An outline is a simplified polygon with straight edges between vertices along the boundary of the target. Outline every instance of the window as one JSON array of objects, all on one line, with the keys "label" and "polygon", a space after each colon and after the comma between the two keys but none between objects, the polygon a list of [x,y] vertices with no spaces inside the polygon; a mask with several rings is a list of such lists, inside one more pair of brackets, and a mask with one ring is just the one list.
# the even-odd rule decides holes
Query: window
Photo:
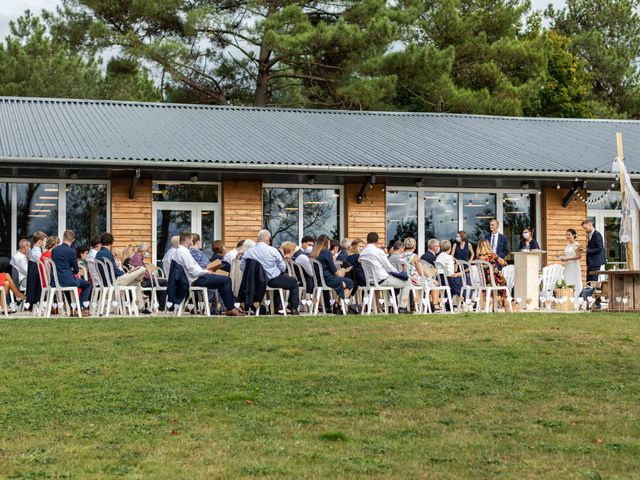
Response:
[{"label": "window", "polygon": [[621,210],[622,204],[622,199],[620,191],[611,191],[608,193],[601,191],[588,192],[588,201],[593,202],[588,204],[588,209],[607,210]]},{"label": "window", "polygon": [[504,220],[503,231],[509,242],[509,252],[519,251],[522,238],[521,234],[524,228],[528,228],[532,229],[533,236],[535,239],[535,195],[519,193],[505,193],[503,197],[503,216]]},{"label": "window", "polygon": [[476,244],[489,233],[489,224],[492,218],[496,218],[496,194],[487,193],[462,193],[463,209],[463,230],[466,231],[469,241]]},{"label": "window", "polygon": [[23,238],[30,239],[36,231],[42,231],[49,235],[61,236],[65,229],[72,229],[76,234],[75,245],[88,244],[92,236],[108,230],[109,224],[109,183],[99,181],[89,182],[66,182],[47,181],[40,183],[0,182],[0,256],[8,256],[14,251],[19,240]]},{"label": "window", "polygon": [[15,185],[16,193],[16,243],[21,239],[25,238],[30,240],[32,235],[37,231],[41,231],[49,235],[59,235],[58,226],[58,210],[60,189],[60,185],[54,183],[40,184],[30,183],[28,184],[20,183]]},{"label": "window", "polygon": [[386,196],[387,198],[386,210],[387,224],[387,244],[397,240],[403,240],[409,236],[417,240],[418,236],[418,196],[417,192],[397,191],[389,191]]},{"label": "window", "polygon": [[11,211],[11,184],[7,183],[0,183],[0,257],[9,257],[12,255],[11,244],[12,246],[11,237],[11,220],[12,216]]},{"label": "window", "polygon": [[263,192],[263,227],[271,232],[273,245],[279,245],[285,241],[291,241],[297,244],[303,235],[311,235],[315,237],[325,234],[333,238],[340,238],[340,189],[332,188],[302,188],[264,187]]},{"label": "window", "polygon": [[447,239],[451,241],[455,241],[456,234],[459,228],[459,222],[458,193],[446,193],[426,192],[424,200],[425,208],[425,242],[432,238],[443,240]]},{"label": "window", "polygon": [[91,238],[96,235],[103,233],[107,230],[107,184],[68,184],[66,187],[66,229],[72,229],[75,233],[75,245],[89,245]]},{"label": "window", "polygon": [[209,203],[218,203],[218,184],[189,183],[169,182],[155,182],[152,184],[153,202],[186,202]]}]

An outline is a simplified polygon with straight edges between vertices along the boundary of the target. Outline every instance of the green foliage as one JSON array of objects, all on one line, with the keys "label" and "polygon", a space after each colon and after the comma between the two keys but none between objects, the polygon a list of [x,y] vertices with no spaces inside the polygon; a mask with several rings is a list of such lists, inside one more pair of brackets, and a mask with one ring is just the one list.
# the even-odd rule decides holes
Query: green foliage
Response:
[{"label": "green foliage", "polygon": [[48,34],[46,25],[27,11],[24,16],[11,23],[11,32],[0,46],[0,95],[75,98],[117,99],[138,100],[159,100],[158,92],[146,71],[142,70],[136,61],[115,58],[110,61],[105,76],[101,70],[101,65],[92,57],[86,58],[55,37]]},{"label": "green foliage", "polygon": [[13,318],[0,322],[0,335],[4,340],[0,365],[0,478],[154,479],[273,478],[363,479],[468,478],[568,479],[637,477],[639,452],[637,412],[640,327],[636,313],[584,314],[440,315],[357,316],[210,318]]}]

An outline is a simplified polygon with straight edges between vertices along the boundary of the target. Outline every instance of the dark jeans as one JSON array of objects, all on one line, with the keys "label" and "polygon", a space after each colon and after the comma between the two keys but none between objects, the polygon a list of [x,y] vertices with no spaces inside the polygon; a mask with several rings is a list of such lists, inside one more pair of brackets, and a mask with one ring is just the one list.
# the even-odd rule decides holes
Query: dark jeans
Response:
[{"label": "dark jeans", "polygon": [[[272,288],[280,288],[284,290],[288,290],[290,293],[288,303],[291,309],[298,309],[299,305],[299,288],[297,279],[293,277],[286,275],[283,273],[267,282],[267,285]],[[279,307],[279,295],[276,295],[276,307]]]},{"label": "dark jeans", "polygon": [[197,278],[191,285],[199,287],[205,287],[209,289],[217,289],[224,304],[227,311],[235,309],[231,280],[230,278],[225,276],[212,274],[206,274]]},{"label": "dark jeans", "polygon": [[591,266],[587,265],[587,276],[586,278],[587,282],[592,281],[598,281],[598,275],[592,275],[588,273],[591,271],[599,271],[601,266],[600,265],[596,266]]}]

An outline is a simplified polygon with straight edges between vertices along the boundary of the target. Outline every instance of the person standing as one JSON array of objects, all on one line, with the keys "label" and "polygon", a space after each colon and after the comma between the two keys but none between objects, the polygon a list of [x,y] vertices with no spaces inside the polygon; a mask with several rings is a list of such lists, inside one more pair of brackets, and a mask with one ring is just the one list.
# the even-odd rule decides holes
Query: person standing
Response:
[{"label": "person standing", "polygon": [[533,251],[531,250],[540,250],[540,246],[533,236],[533,231],[529,227],[525,227],[522,232],[522,239],[518,248],[522,251],[523,250]]},{"label": "person standing", "polygon": [[598,274],[591,274],[592,271],[598,271],[602,269],[606,266],[606,259],[603,238],[600,232],[594,229],[593,223],[589,218],[582,221],[581,225],[587,234],[588,241],[586,250],[582,247],[580,247],[579,252],[586,255],[587,271],[587,281],[598,281]]},{"label": "person standing", "polygon": [[475,256],[475,253],[472,245],[468,241],[468,239],[466,231],[458,231],[456,237],[456,242],[454,243],[451,255],[455,259],[469,262],[473,260]]},{"label": "person standing", "polygon": [[491,220],[489,225],[490,229],[490,233],[487,234],[485,238],[489,243],[492,251],[494,253],[499,257],[504,260],[509,255],[508,246],[508,242],[506,236],[498,231],[499,225],[499,221],[495,218]]},{"label": "person standing", "polygon": [[92,287],[91,283],[81,278],[75,277],[80,273],[77,257],[77,253],[71,246],[75,239],[75,233],[71,230],[66,230],[63,235],[62,243],[52,251],[52,255],[51,259],[56,267],[58,280],[61,287],[77,287],[79,290],[79,298],[80,304],[76,308],[80,311],[82,316],[89,316],[90,313],[87,307]]},{"label": "person standing", "polygon": [[582,275],[580,261],[582,257],[580,250],[580,246],[576,240],[577,236],[577,232],[573,229],[568,229],[566,232],[567,245],[563,256],[559,257],[565,267],[564,274],[564,281],[568,284],[574,286],[574,300],[577,299],[582,291]]}]

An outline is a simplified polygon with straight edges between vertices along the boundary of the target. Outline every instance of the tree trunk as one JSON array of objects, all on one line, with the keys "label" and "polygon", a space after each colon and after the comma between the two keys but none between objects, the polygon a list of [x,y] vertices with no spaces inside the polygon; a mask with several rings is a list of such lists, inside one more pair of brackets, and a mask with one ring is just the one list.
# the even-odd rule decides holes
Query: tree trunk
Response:
[{"label": "tree trunk", "polygon": [[268,100],[268,92],[270,71],[271,67],[270,62],[271,50],[263,44],[260,47],[258,66],[258,70],[254,101],[254,106],[259,107],[266,107]]}]

